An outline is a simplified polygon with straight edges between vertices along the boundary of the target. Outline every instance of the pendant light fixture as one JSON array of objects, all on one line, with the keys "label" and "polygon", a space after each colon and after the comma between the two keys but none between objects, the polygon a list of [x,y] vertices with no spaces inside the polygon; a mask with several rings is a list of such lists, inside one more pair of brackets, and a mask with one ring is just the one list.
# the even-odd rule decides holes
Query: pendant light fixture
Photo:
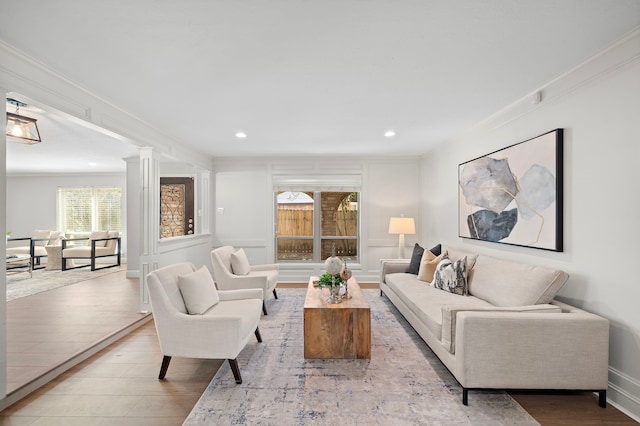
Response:
[{"label": "pendant light fixture", "polygon": [[27,117],[19,114],[20,107],[25,107],[28,105],[24,103],[8,97],[7,103],[14,105],[16,109],[15,113],[6,112],[6,135],[9,137],[8,140],[26,144],[36,144],[41,142],[40,134],[37,125],[37,120],[33,118]]}]

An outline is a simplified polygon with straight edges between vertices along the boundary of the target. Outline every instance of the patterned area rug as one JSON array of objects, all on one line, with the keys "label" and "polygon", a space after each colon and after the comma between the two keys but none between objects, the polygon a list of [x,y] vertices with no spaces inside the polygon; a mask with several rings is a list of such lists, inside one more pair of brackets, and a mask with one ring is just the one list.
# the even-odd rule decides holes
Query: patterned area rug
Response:
[{"label": "patterned area rug", "polygon": [[73,284],[119,271],[123,267],[115,267],[101,270],[91,271],[87,268],[65,271],[50,271],[43,269],[34,270],[31,277],[25,272],[14,273],[6,276],[7,296],[7,301],[9,301],[20,298],[61,287]]},{"label": "patterned area rug", "polygon": [[372,360],[305,360],[303,356],[303,306],[306,289],[278,289],[279,300],[267,299],[269,315],[263,316],[260,325],[263,341],[260,345],[253,338],[238,357],[243,383],[237,386],[227,362],[223,364],[185,421],[184,425],[425,425],[538,425],[536,421],[506,393],[497,391],[470,391],[468,407],[461,404],[461,387],[449,372],[386,297],[380,297],[378,290],[362,290],[371,306]]}]

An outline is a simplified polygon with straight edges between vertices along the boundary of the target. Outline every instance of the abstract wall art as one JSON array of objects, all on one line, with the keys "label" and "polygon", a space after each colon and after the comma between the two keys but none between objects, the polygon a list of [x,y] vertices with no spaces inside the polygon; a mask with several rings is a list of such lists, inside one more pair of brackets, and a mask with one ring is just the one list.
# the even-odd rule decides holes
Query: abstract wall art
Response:
[{"label": "abstract wall art", "polygon": [[459,165],[458,169],[459,183],[459,233],[460,237],[555,251],[563,251],[563,190],[563,129],[557,129],[523,142],[518,143]]}]

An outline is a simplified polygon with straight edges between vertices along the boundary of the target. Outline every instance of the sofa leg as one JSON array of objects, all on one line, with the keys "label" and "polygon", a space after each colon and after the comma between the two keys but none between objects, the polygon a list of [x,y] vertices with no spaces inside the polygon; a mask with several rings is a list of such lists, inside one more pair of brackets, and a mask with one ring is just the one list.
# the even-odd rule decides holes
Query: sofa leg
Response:
[{"label": "sofa leg", "polygon": [[606,395],[607,391],[606,390],[602,390],[598,392],[599,396],[599,406],[603,408],[606,408],[607,403],[606,402]]},{"label": "sofa leg", "polygon": [[171,356],[166,356],[166,354],[163,358],[159,375],[158,379],[164,379],[166,375],[170,361],[171,361]]},{"label": "sofa leg", "polygon": [[268,315],[265,303],[264,304],[264,300],[263,303],[262,308],[264,315]]},{"label": "sofa leg", "polygon": [[276,294],[276,290],[274,287],[273,292],[273,294],[275,299],[278,299],[277,292]]},{"label": "sofa leg", "polygon": [[259,327],[256,327],[255,331],[255,335],[257,339],[257,340],[260,344],[262,342],[262,338],[260,332]]},{"label": "sofa leg", "polygon": [[462,390],[462,402],[464,406],[468,405],[468,389],[463,387]]},{"label": "sofa leg", "polygon": [[240,372],[237,361],[236,359],[228,359],[229,363],[234,376],[235,380],[237,384],[241,384],[242,380]]}]

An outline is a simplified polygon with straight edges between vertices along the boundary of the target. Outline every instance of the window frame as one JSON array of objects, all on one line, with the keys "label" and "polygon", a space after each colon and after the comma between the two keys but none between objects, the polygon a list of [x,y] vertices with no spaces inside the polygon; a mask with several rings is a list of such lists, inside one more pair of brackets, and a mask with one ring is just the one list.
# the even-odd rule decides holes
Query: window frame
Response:
[{"label": "window frame", "polygon": [[[66,237],[70,235],[76,238],[84,238],[89,236],[92,231],[106,230],[111,231],[124,232],[124,214],[123,209],[124,191],[122,187],[116,186],[59,186],[56,191],[56,219],[57,229],[61,230]],[[87,209],[90,213],[90,231],[70,229],[67,222],[67,202],[64,193],[72,191],[85,190],[90,192],[90,207]],[[98,195],[99,191],[105,190],[110,190],[119,192],[119,226],[115,227],[109,227],[109,229],[101,229],[100,199]]]},{"label": "window frame", "polygon": [[[360,190],[343,190],[339,191],[333,190],[313,190],[291,191],[290,192],[296,192],[313,193],[313,236],[279,236],[278,229],[278,194],[282,192],[289,192],[284,190],[274,190],[275,209],[274,218],[274,256],[276,263],[283,264],[289,263],[300,264],[318,264],[324,261],[322,258],[322,244],[324,240],[356,240],[356,255],[348,260],[352,263],[359,263],[361,258],[361,252],[360,248],[361,244],[361,198],[362,194]],[[322,231],[322,194],[331,192],[356,193],[358,206],[357,211],[357,221],[356,236],[350,236],[324,235]],[[313,242],[312,259],[308,260],[302,259],[279,259],[278,242],[287,240],[309,240]]]}]

